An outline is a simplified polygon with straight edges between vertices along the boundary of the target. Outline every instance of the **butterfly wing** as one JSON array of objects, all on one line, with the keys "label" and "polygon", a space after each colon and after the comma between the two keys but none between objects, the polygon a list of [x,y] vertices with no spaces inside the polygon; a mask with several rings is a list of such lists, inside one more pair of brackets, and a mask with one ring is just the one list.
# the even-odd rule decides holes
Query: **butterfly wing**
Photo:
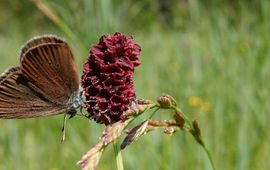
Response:
[{"label": "butterfly wing", "polygon": [[23,75],[19,67],[13,67],[1,75],[0,80],[0,118],[10,119],[15,118],[28,118],[40,116],[45,116],[57,114],[65,111],[66,107],[62,105],[57,105],[54,103],[52,103],[43,97],[39,94],[35,92],[30,88],[29,89],[28,81]]},{"label": "butterfly wing", "polygon": [[67,43],[59,41],[55,42],[48,42],[39,44],[33,47],[28,48],[21,56],[21,65],[20,67],[24,76],[29,80],[29,85],[31,89],[43,96],[48,100],[54,103],[59,104],[67,103],[71,97],[77,94],[79,89],[79,78],[75,62],[70,48]]},{"label": "butterfly wing", "polygon": [[76,96],[79,90],[79,79],[75,62],[70,48],[67,43],[53,36],[45,36],[41,37],[35,38],[27,43],[22,49],[20,56],[20,60],[21,64],[20,67],[16,67],[12,68],[0,76],[0,118],[28,118],[32,117],[54,115],[68,110],[68,109],[72,103],[72,99]]},{"label": "butterfly wing", "polygon": [[35,47],[39,45],[51,43],[62,44],[60,43],[65,43],[65,41],[53,35],[45,35],[41,36],[38,36],[33,38],[27,42],[26,43],[22,48],[21,50],[20,57],[20,62],[22,58],[25,53],[31,48]]}]

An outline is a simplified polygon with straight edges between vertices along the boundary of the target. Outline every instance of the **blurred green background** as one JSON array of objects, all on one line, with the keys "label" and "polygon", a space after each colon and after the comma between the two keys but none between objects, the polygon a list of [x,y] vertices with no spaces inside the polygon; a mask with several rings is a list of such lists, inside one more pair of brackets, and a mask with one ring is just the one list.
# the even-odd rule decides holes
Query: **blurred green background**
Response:
[{"label": "blurred green background", "polygon": [[[100,36],[118,31],[131,36],[142,46],[142,52],[140,57],[142,64],[135,72],[135,85],[138,98],[145,98],[155,100],[163,91],[174,96],[186,114],[200,122],[204,136],[218,170],[267,170],[270,166],[270,115],[270,94],[269,90],[270,82],[270,1],[264,0],[253,1],[243,0],[207,0],[203,1],[195,0],[147,0],[143,1],[129,0],[61,0],[55,1],[51,0],[43,1],[35,0],[29,1],[14,0],[10,1],[0,0],[0,68],[1,72],[12,66],[18,65],[18,56],[21,46],[33,36],[44,34],[55,34],[66,39],[72,47],[80,73],[87,57],[90,45],[97,42]],[[101,133],[103,126],[79,117],[68,120],[66,143],[60,144],[63,115],[58,116],[24,120],[0,120],[0,169],[15,170],[56,170],[79,169],[76,163],[84,152],[97,142]],[[124,165],[127,170],[150,169],[159,170],[211,170],[210,165],[205,153],[194,141],[190,134],[179,132],[172,136],[165,135],[160,131],[155,131],[143,137],[138,141],[123,151]],[[102,156],[98,169],[105,170],[116,169],[112,146]]]}]

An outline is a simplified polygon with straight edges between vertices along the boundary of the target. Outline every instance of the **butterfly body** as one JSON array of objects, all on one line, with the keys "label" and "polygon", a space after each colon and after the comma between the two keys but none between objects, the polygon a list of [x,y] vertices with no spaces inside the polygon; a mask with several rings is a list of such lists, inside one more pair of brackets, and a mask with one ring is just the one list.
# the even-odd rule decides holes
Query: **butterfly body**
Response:
[{"label": "butterfly body", "polygon": [[41,36],[33,39],[26,43],[23,47],[20,54],[20,66],[11,68],[0,76],[0,118],[7,119],[28,118],[53,115],[59,114],[65,112],[73,116],[76,114],[76,109],[82,105],[83,100],[82,93],[79,87],[79,78],[73,55],[70,48],[66,42],[54,36]]},{"label": "butterfly body", "polygon": [[82,109],[83,103],[85,99],[84,94],[83,96],[83,91],[84,90],[80,89],[78,94],[75,94],[71,99],[67,112],[70,116],[70,118],[74,117],[76,115],[78,107],[79,109],[80,107],[80,112],[82,112]]}]

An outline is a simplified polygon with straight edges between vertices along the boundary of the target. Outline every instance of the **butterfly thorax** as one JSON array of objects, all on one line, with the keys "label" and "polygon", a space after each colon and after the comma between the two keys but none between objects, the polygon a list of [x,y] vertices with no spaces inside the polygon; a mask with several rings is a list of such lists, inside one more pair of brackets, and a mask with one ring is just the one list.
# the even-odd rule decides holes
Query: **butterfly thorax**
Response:
[{"label": "butterfly thorax", "polygon": [[85,100],[84,97],[82,89],[80,89],[79,92],[78,92],[72,97],[71,98],[70,104],[71,102],[71,104],[67,111],[67,112],[70,116],[70,118],[74,117],[76,115],[77,111],[77,109],[80,109],[78,108],[82,109],[84,100]]}]

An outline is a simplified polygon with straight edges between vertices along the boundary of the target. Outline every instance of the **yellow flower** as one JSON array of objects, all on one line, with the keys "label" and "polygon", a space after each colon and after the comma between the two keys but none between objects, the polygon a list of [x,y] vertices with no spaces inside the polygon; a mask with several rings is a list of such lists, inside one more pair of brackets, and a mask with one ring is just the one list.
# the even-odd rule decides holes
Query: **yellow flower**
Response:
[{"label": "yellow flower", "polygon": [[192,96],[190,97],[189,97],[188,101],[189,105],[193,107],[197,107],[201,105],[202,103],[202,99],[200,97],[196,96]]},{"label": "yellow flower", "polygon": [[191,96],[190,98],[189,96],[188,102],[191,107],[195,107],[199,110],[196,110],[201,113],[208,113],[211,109],[211,104],[208,102],[201,100],[203,99],[197,96]]}]

